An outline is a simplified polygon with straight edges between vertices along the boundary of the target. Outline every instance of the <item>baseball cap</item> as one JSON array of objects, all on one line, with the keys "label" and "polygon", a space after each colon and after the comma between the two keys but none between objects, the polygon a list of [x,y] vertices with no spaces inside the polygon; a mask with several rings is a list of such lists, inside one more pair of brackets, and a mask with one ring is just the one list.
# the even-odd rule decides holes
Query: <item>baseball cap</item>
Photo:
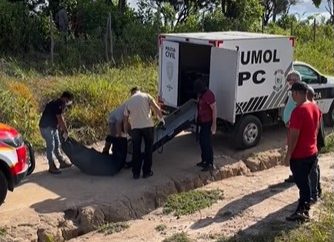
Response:
[{"label": "baseball cap", "polygon": [[297,82],[293,84],[290,89],[292,91],[305,91],[305,93],[308,89],[308,88],[307,84],[306,84],[302,82]]},{"label": "baseball cap", "polygon": [[311,86],[307,85],[308,89],[306,90],[313,95],[315,95],[315,91],[314,90]]}]

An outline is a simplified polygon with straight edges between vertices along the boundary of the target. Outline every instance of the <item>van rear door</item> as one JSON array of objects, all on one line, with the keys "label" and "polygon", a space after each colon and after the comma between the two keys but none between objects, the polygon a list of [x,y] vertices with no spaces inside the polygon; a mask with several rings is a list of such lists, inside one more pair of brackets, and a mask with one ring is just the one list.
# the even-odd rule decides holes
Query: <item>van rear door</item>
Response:
[{"label": "van rear door", "polygon": [[163,41],[160,51],[160,97],[166,106],[167,105],[173,107],[177,107],[178,99],[178,86],[179,64],[179,43],[175,42],[167,41]]},{"label": "van rear door", "polygon": [[237,82],[238,72],[239,54],[237,50],[224,49],[220,48],[214,48],[214,46],[211,50],[211,57],[210,72],[209,87],[213,92],[215,94],[217,107],[217,117],[233,123],[235,122],[236,102]]}]

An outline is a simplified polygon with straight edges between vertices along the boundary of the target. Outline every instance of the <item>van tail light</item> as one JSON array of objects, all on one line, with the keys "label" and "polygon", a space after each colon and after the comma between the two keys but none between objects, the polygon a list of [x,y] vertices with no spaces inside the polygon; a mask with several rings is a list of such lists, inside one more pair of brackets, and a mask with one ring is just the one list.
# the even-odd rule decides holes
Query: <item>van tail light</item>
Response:
[{"label": "van tail light", "polygon": [[27,149],[25,145],[21,146],[21,147],[16,149],[17,157],[17,162],[12,168],[11,166],[11,171],[13,175],[15,175],[19,174],[23,172],[27,169],[28,166],[27,161]]}]

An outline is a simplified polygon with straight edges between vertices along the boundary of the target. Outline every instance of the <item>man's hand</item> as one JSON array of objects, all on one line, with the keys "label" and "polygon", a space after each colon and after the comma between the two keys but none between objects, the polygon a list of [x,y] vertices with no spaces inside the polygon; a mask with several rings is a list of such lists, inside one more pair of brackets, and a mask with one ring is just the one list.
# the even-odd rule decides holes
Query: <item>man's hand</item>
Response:
[{"label": "man's hand", "polygon": [[165,122],[164,118],[161,118],[160,121],[161,122],[164,127],[166,123]]},{"label": "man's hand", "polygon": [[286,154],[286,155],[283,161],[283,165],[285,166],[289,166],[290,164],[291,155]]},{"label": "man's hand", "polygon": [[63,131],[62,136],[64,139],[64,141],[67,141],[68,137],[68,133],[67,132],[64,132]]},{"label": "man's hand", "polygon": [[216,133],[217,126],[215,122],[213,122],[211,128],[212,135],[215,135]]},{"label": "man's hand", "polygon": [[286,124],[285,122],[285,127],[288,128],[289,128],[289,122],[287,122]]}]

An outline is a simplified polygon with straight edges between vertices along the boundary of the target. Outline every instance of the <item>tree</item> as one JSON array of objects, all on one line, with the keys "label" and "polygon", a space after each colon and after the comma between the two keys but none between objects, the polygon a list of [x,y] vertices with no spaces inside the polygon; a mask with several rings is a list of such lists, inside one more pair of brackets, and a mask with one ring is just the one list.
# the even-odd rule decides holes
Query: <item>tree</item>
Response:
[{"label": "tree", "polygon": [[313,4],[317,7],[319,7],[322,1],[323,0],[312,0]]},{"label": "tree", "polygon": [[[154,13],[157,13],[161,19],[163,24],[168,23],[174,28],[178,25],[186,22],[189,16],[202,12],[212,11],[218,5],[218,0],[141,0],[138,2],[139,10],[139,14],[142,18],[147,19],[150,18],[151,20]],[[147,14],[151,15],[149,18]]]},{"label": "tree", "polygon": [[282,15],[287,15],[291,6],[294,5],[295,5],[300,1],[298,0],[262,0],[262,5],[264,8],[263,20],[263,24],[266,26],[269,22],[269,21],[271,18],[273,22],[276,22],[277,16],[277,15],[281,14]]},{"label": "tree", "polygon": [[118,7],[119,11],[123,14],[125,12],[127,4],[127,0],[118,0]]},{"label": "tree", "polygon": [[334,23],[334,0],[327,0],[327,4],[326,9],[327,11],[330,15],[330,21],[333,25]]},{"label": "tree", "polygon": [[[327,0],[327,6],[325,7],[327,11],[330,15],[330,21],[333,25],[334,23],[334,0]],[[313,3],[318,9],[319,7],[323,1],[321,0],[312,0]]]}]

